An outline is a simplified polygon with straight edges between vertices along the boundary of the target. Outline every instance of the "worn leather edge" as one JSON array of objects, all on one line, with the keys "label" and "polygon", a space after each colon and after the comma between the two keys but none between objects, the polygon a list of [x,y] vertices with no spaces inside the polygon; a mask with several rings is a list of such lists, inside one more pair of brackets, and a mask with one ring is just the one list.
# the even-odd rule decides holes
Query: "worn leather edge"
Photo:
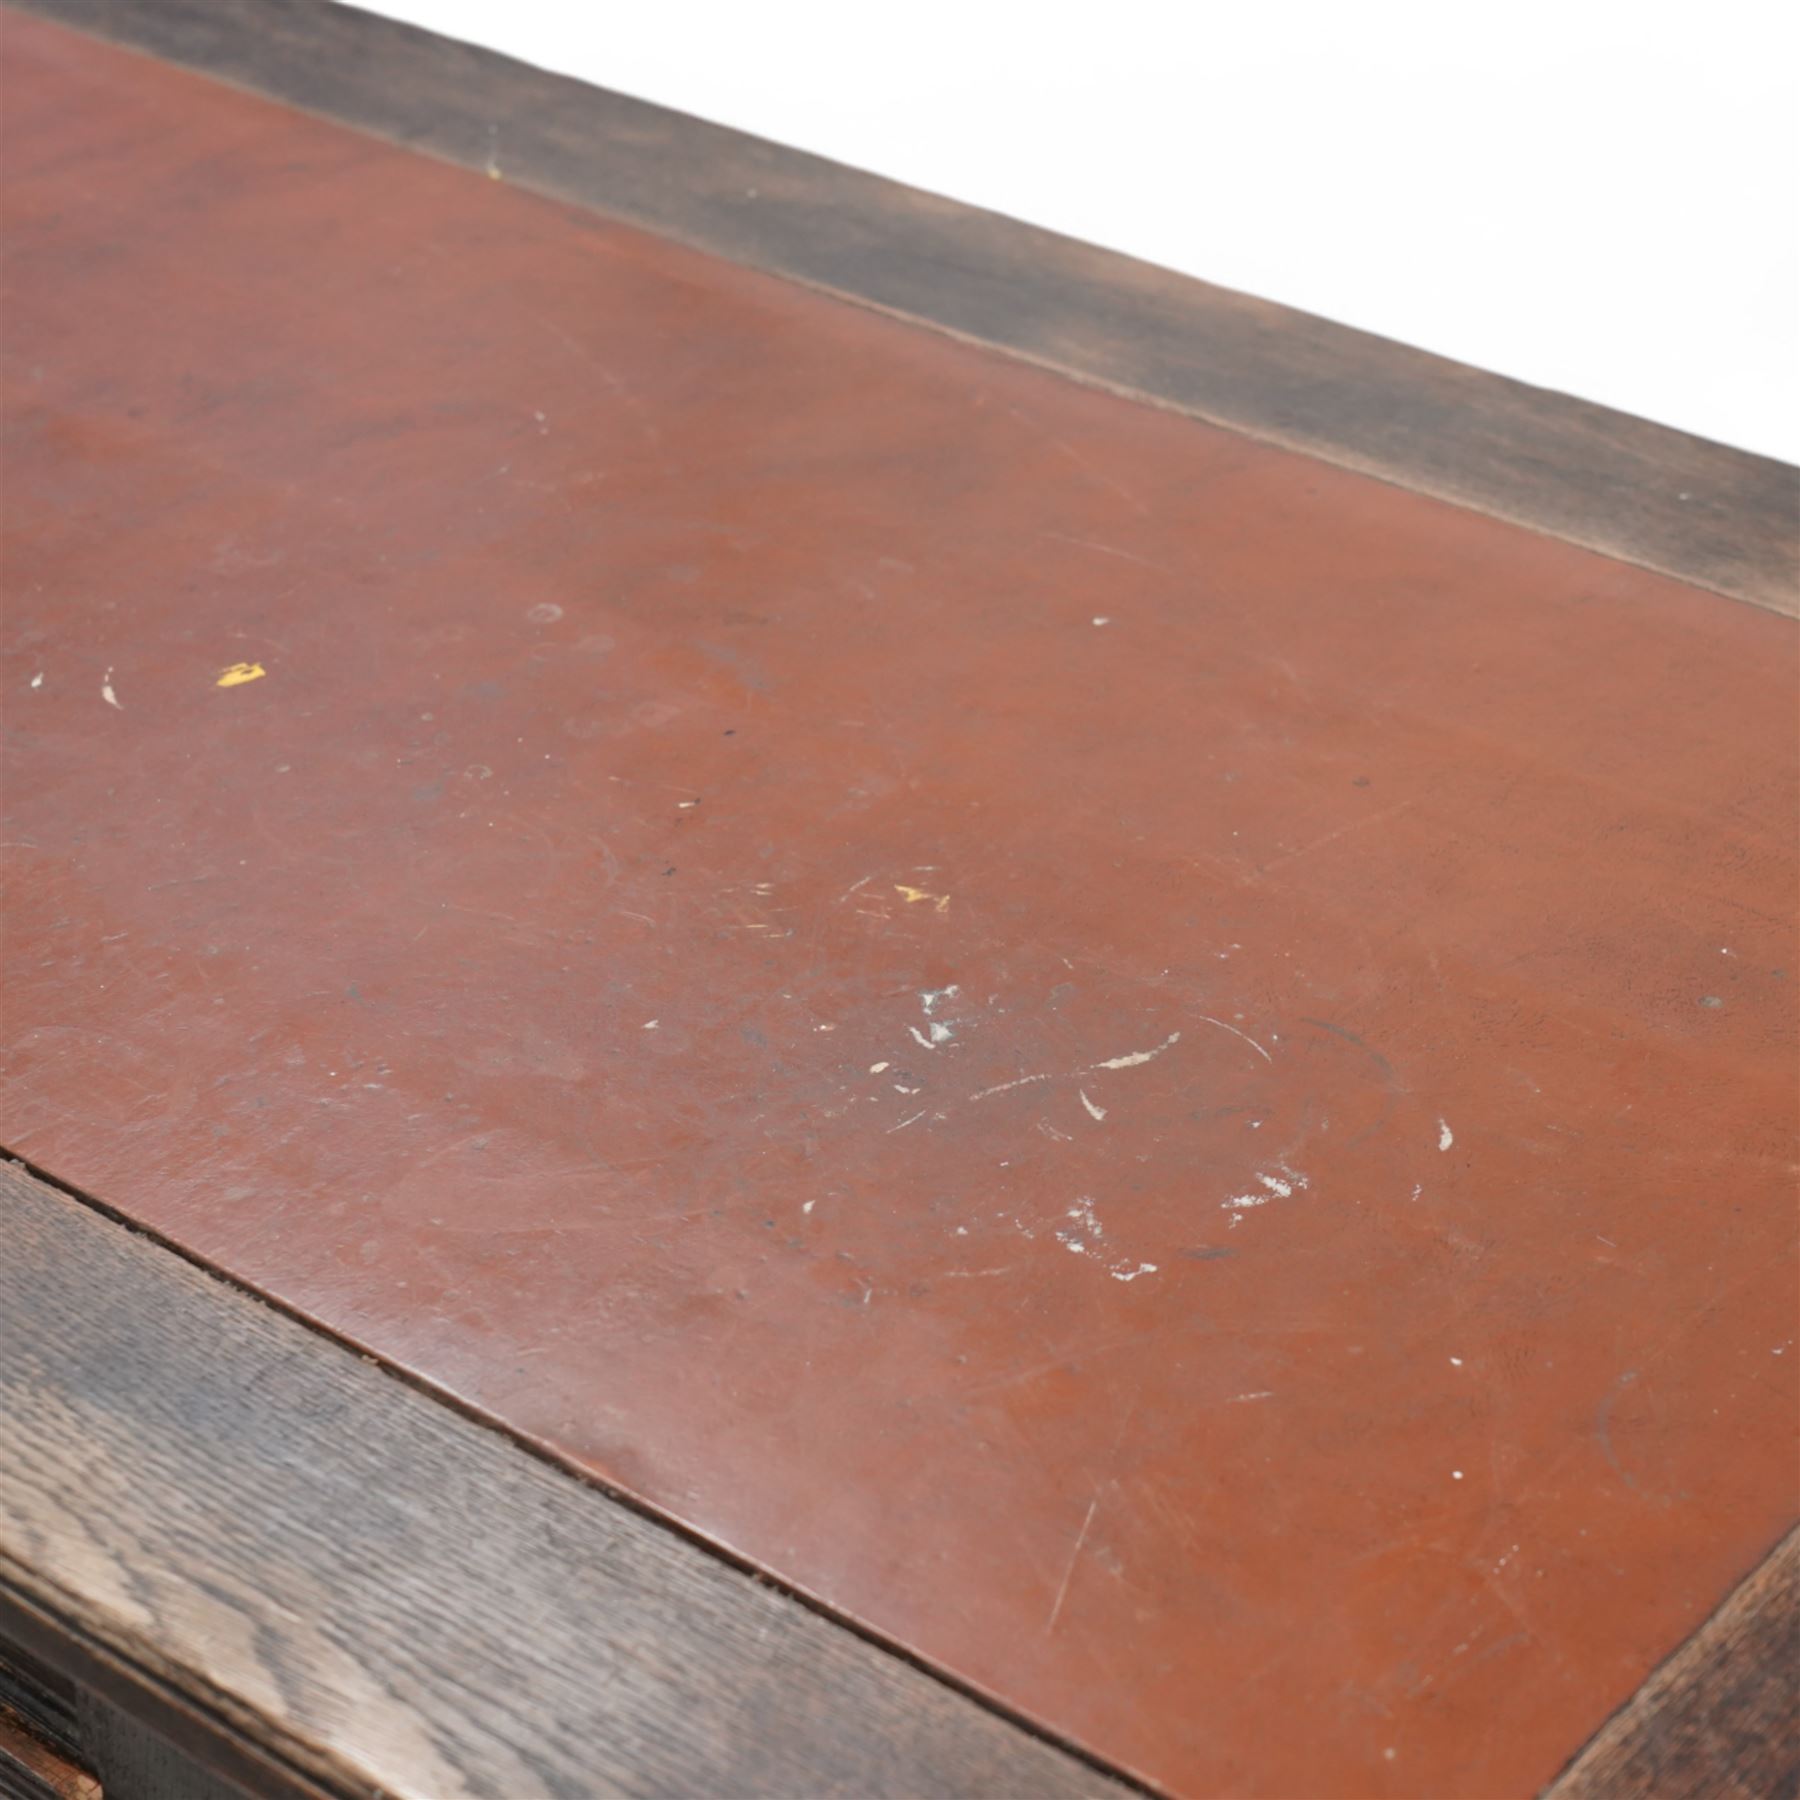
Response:
[{"label": "worn leather edge", "polygon": [[1544,1800],[1787,1800],[1800,1793],[1800,1527],[1795,1528],[1605,1724],[1545,1792]]},{"label": "worn leather edge", "polygon": [[259,1792],[369,1796],[696,1794],[1022,1795],[1126,1800],[1134,1785],[524,1448],[426,1391],[11,1162],[0,1169],[0,1633],[87,1686],[225,1779]]},{"label": "worn leather edge", "polygon": [[1789,465],[1518,382],[1195,279],[327,0],[13,0],[24,9],[498,178],[1126,395],[1196,417],[1757,605],[1800,617],[1800,472]]}]

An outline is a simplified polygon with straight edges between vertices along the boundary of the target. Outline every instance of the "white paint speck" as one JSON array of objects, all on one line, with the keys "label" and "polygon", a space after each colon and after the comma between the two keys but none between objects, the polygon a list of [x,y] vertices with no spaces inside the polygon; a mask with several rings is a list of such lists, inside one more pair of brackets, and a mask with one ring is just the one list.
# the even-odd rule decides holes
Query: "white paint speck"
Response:
[{"label": "white paint speck", "polygon": [[937,1005],[945,999],[953,998],[961,991],[956,983],[939,990],[922,990],[920,996],[923,1011],[929,1018],[933,1013]]},{"label": "white paint speck", "polygon": [[1129,1270],[1119,1266],[1108,1271],[1113,1279],[1125,1282],[1133,1281],[1142,1274],[1157,1272],[1158,1267],[1155,1263],[1143,1262]]},{"label": "white paint speck", "polygon": [[110,706],[118,710],[123,710],[112,685],[113,670],[109,667],[105,672],[101,688],[102,698]]},{"label": "white paint speck", "polygon": [[1064,1215],[1073,1222],[1074,1228],[1056,1227],[1054,1234],[1058,1241],[1073,1254],[1086,1254],[1091,1241],[1098,1240],[1104,1236],[1104,1231],[1097,1218],[1092,1199],[1081,1195]]},{"label": "white paint speck", "polygon": [[44,679],[44,675],[41,671],[32,677],[29,685],[32,689],[37,689],[42,687]]},{"label": "white paint speck", "polygon": [[833,1031],[837,1028],[834,1023],[822,1023],[815,1026],[815,1032],[825,1033]]},{"label": "white paint speck", "polygon": [[1097,1122],[1105,1120],[1107,1114],[1107,1109],[1101,1107],[1091,1100],[1084,1090],[1079,1090],[1079,1096],[1081,1103],[1090,1116]]},{"label": "white paint speck", "polygon": [[1258,1390],[1244,1393],[1229,1397],[1226,1403],[1231,1404],[1251,1402],[1273,1397],[1274,1390]]},{"label": "white paint speck", "polygon": [[809,1199],[803,1203],[802,1208],[803,1213],[809,1214],[813,1211],[816,1201]]},{"label": "white paint speck", "polygon": [[1441,1152],[1447,1152],[1452,1146],[1454,1142],[1454,1135],[1448,1123],[1441,1118],[1438,1122],[1439,1133],[1438,1138],[1438,1147]]},{"label": "white paint speck", "polygon": [[1410,1197],[1415,1202],[1421,1197],[1422,1191],[1422,1184],[1415,1184]]},{"label": "white paint speck", "polygon": [[1463,1359],[1457,1356],[1451,1355],[1448,1360],[1453,1367],[1463,1367]]},{"label": "white paint speck", "polygon": [[1094,616],[1092,620],[1093,627],[1103,627],[1107,625],[1111,622],[1110,617],[1106,616]]},{"label": "white paint speck", "polygon": [[885,1061],[881,1061],[870,1065],[869,1072],[873,1074],[877,1074],[887,1071],[891,1065]]},{"label": "white paint speck", "polygon": [[650,1030],[658,1028],[660,1021],[654,1018],[645,1022],[641,1028],[645,1030]]},{"label": "white paint speck", "polygon": [[1462,1470],[1454,1470],[1451,1472],[1453,1480],[1461,1481],[1464,1477]]},{"label": "white paint speck", "polygon": [[915,1026],[909,1026],[908,1029],[910,1034],[917,1043],[928,1050],[935,1048],[935,1040],[928,1037]]},{"label": "white paint speck", "polygon": [[903,1130],[925,1116],[929,1108],[920,1110],[889,1129],[888,1135]]},{"label": "white paint speck", "polygon": [[1266,1204],[1273,1198],[1290,1198],[1296,1190],[1305,1190],[1309,1185],[1307,1177],[1281,1163],[1279,1176],[1259,1171],[1256,1177],[1263,1191],[1252,1191],[1226,1198],[1221,1204],[1221,1209],[1232,1213],[1231,1225],[1236,1226],[1245,1212]]},{"label": "white paint speck", "polygon": [[1148,1050],[1132,1053],[1090,1065],[1090,1070],[1121,1070],[1146,1064],[1180,1041],[1181,1033],[1177,1030],[1160,1044]]}]

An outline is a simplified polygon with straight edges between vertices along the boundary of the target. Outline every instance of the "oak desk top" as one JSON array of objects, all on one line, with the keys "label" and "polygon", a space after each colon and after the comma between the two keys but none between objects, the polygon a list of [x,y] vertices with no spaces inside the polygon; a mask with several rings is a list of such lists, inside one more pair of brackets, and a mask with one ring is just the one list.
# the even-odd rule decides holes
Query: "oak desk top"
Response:
[{"label": "oak desk top", "polygon": [[[1176,1794],[1519,1794],[1540,1789],[1793,1524],[1795,1341],[1792,471],[1257,312],[1222,399],[1156,333],[1243,331],[1244,301],[995,225],[998,262],[940,269],[939,313],[883,285],[933,273],[882,240],[935,215],[863,180],[861,211],[764,146],[763,170],[728,206],[690,172],[729,168],[729,133],[682,163],[630,104],[337,9],[269,4],[42,9],[102,24],[152,57],[19,12],[3,24],[6,900],[0,1142],[33,1167],[169,1249],[14,1180],[34,1287],[114,1264],[125,1292],[170,1291],[98,1361],[64,1319],[39,1354],[97,1384],[145,1358],[183,1365],[156,1320],[228,1296],[174,1249],[293,1316],[220,1314],[284,1399],[206,1433],[283,1433],[280,1404],[318,1409],[281,1386],[292,1334],[341,1356],[297,1320],[406,1376],[370,1371],[318,1447],[356,1436],[359,1408],[435,1412],[682,1576],[756,1592],[811,1649],[849,1660],[845,1707],[875,1722],[864,1681],[1011,1747],[897,1769],[895,1791],[1074,1791],[1119,1781]],[[270,1752],[291,1777],[388,1791],[778,1791],[824,1761],[767,1766],[730,1743],[635,1786],[620,1721],[611,1745],[577,1732],[533,1774],[363,1738],[327,1707]],[[44,1498],[114,1429],[121,1497],[155,1458],[122,1401],[103,1430],[15,1391]],[[55,1530],[0,1481],[0,1562],[24,1611],[83,1584]],[[456,1481],[451,1448],[391,1454],[339,1487],[427,1496]],[[431,143],[435,83],[493,84],[486,133]],[[202,1541],[231,1536],[171,1466],[150,1485]],[[971,329],[971,291],[996,319],[1062,313],[1060,357],[1016,323]],[[216,1633],[161,1622],[178,1689]],[[1644,501],[1644,467],[1704,496],[1704,519]],[[338,1576],[293,1578],[285,1616],[330,1614]],[[465,1675],[502,1680],[509,1630],[472,1649]],[[434,1512],[420,1539],[458,1561],[456,1523]],[[981,217],[937,202],[959,256]],[[874,1791],[880,1749],[831,1791]],[[1401,438],[1374,391],[1413,395]]]}]

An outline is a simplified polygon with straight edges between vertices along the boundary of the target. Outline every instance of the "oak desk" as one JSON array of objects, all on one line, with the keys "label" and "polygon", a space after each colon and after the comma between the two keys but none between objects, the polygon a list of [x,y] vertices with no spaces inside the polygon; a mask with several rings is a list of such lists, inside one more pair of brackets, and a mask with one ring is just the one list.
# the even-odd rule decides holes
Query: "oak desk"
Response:
[{"label": "oak desk", "polygon": [[46,0],[3,15],[5,960],[0,1207],[0,1631],[13,1645],[13,1709],[114,1791],[539,1794],[1498,1795],[1563,1792],[1775,1792],[1792,1779],[1792,1562],[1752,1575],[1796,1519],[1794,471],[1255,302],[345,9],[290,0]]}]

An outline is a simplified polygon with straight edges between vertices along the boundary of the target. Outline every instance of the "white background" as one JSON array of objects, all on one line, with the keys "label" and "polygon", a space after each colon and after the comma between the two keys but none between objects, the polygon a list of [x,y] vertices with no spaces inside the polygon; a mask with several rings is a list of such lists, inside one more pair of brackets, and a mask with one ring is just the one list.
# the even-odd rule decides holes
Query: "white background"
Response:
[{"label": "white background", "polygon": [[1081,6],[1014,0],[632,0],[372,0],[376,10],[561,71],[1523,379],[1800,463],[1800,4],[1788,0],[1229,0],[1120,0]]}]

